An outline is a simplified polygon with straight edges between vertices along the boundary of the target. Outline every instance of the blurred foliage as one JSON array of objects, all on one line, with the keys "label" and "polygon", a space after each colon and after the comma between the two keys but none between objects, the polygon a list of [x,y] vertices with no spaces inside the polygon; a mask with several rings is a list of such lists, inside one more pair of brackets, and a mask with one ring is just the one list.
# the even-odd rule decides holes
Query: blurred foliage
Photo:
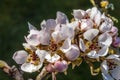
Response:
[{"label": "blurred foliage", "polygon": [[[61,11],[65,13],[68,17],[69,19],[73,18],[71,14],[73,9],[82,9],[86,10],[88,8],[92,7],[92,6],[89,0],[0,0],[0,59],[4,60],[9,63],[9,65],[17,64],[12,60],[12,56],[14,52],[18,50],[23,49],[22,44],[24,41],[25,43],[24,36],[28,34],[28,32],[27,21],[28,21],[34,25],[39,29],[40,29],[40,22],[45,19],[55,18],[56,17],[56,13],[57,11]],[[61,73],[58,75],[57,76],[57,80],[101,80],[101,75],[97,76],[91,76],[89,69],[89,67],[85,64],[87,63],[81,63],[83,64],[79,67],[76,67],[74,71],[70,68],[69,67],[68,74],[66,77],[63,73]],[[112,0],[110,2],[114,3],[115,9],[116,10],[108,12],[115,17],[120,21],[120,2],[119,0]],[[0,69],[0,80],[13,80],[3,72]],[[27,80],[28,77],[34,78],[36,74],[32,75],[33,74],[25,74],[26,80]],[[120,22],[119,23],[115,24],[119,29],[120,27]]]}]

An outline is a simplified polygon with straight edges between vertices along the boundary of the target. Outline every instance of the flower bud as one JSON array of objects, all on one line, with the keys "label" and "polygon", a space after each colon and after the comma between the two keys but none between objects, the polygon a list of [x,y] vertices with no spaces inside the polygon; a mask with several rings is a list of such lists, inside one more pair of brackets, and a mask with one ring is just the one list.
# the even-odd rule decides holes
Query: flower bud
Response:
[{"label": "flower bud", "polygon": [[120,37],[118,37],[113,41],[112,45],[115,47],[120,47]]},{"label": "flower bud", "polygon": [[114,36],[118,34],[118,28],[113,26],[110,31],[111,36]]},{"label": "flower bud", "polygon": [[56,61],[54,65],[55,69],[59,72],[64,72],[68,67],[68,65],[66,61],[64,60],[62,61]]},{"label": "flower bud", "polygon": [[52,72],[56,71],[55,70],[54,65],[50,64],[49,64],[46,66],[46,70],[51,73]]}]

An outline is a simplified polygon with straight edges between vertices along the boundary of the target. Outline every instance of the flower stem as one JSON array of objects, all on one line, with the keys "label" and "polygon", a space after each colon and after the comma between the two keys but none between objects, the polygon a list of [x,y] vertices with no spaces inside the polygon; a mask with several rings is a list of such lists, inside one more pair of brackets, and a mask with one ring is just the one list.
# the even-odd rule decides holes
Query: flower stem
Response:
[{"label": "flower stem", "polygon": [[37,75],[36,80],[45,80],[49,78],[51,74],[50,73],[46,71],[45,66],[40,73],[39,75],[38,73],[38,77]]}]

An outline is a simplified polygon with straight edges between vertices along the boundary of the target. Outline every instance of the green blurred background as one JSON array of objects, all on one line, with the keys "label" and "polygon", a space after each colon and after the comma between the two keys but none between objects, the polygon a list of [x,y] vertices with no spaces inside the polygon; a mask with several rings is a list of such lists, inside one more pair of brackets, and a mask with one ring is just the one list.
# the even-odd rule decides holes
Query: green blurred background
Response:
[{"label": "green blurred background", "polygon": [[[17,64],[12,60],[12,56],[15,51],[23,49],[22,43],[25,42],[24,37],[24,36],[28,34],[28,28],[27,23],[28,21],[38,28],[39,30],[41,21],[45,19],[46,20],[52,18],[56,18],[56,13],[57,11],[61,11],[65,13],[68,17],[69,19],[73,18],[71,14],[73,9],[82,9],[86,10],[88,8],[92,7],[92,6],[89,0],[0,0],[0,58],[1,60],[5,60],[10,65]],[[73,69],[72,71],[71,66],[68,70],[68,75],[66,76],[62,73],[61,73],[57,75],[57,80],[102,80],[102,79],[101,75],[95,76],[91,76],[89,69],[89,68],[86,63],[83,62],[81,66],[80,67],[76,67],[74,71]],[[114,11],[110,11],[110,14],[115,17],[120,21],[120,0],[111,0],[110,2],[114,3],[115,9]],[[8,76],[1,70],[0,71],[0,80],[14,80]],[[35,78],[36,74],[25,74],[25,80],[27,80],[28,76],[30,78]],[[120,22],[114,25],[118,27],[119,29],[120,27]]]}]

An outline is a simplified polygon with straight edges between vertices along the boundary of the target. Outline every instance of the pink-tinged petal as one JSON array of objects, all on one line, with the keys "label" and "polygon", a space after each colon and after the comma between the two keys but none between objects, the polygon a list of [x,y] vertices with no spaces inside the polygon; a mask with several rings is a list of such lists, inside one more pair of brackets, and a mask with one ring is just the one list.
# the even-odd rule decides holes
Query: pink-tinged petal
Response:
[{"label": "pink-tinged petal", "polygon": [[30,30],[37,30],[33,25],[28,22],[29,31]]},{"label": "pink-tinged petal", "polygon": [[52,36],[53,40],[57,43],[61,41],[60,32],[58,31],[54,31],[56,32],[53,32],[51,36]]},{"label": "pink-tinged petal", "polygon": [[106,60],[104,61],[103,61],[100,68],[101,68],[102,73],[107,74],[108,74],[108,72],[109,68],[108,68]]},{"label": "pink-tinged petal", "polygon": [[94,19],[94,18],[96,15],[98,11],[99,10],[95,7],[94,6],[91,10],[90,15],[90,17],[93,21]]},{"label": "pink-tinged petal", "polygon": [[71,39],[69,38],[65,40],[61,48],[59,49],[65,53],[66,52],[71,48]]},{"label": "pink-tinged petal", "polygon": [[70,49],[66,52],[65,53],[65,57],[66,55],[67,59],[73,61],[79,57],[80,53],[79,48],[78,49],[77,45],[72,45]]},{"label": "pink-tinged petal", "polygon": [[109,51],[108,46],[105,46],[103,47],[98,51],[98,55],[101,56],[106,56],[108,53],[108,49]]},{"label": "pink-tinged petal", "polygon": [[55,69],[59,72],[65,72],[63,71],[67,70],[68,66],[67,62],[64,60],[62,61],[56,61],[54,65]]},{"label": "pink-tinged petal", "polygon": [[53,19],[48,19],[46,22],[46,26],[47,30],[54,30],[54,29],[56,26],[56,21]]},{"label": "pink-tinged petal", "polygon": [[120,37],[117,37],[114,41],[113,39],[112,46],[118,48],[116,47],[120,47]]},{"label": "pink-tinged petal", "polygon": [[112,37],[109,35],[111,34],[109,34],[106,32],[102,34],[98,37],[98,42],[99,46],[103,47],[104,46],[110,46],[112,42]]},{"label": "pink-tinged petal", "polygon": [[68,23],[68,19],[66,15],[63,13],[58,11],[57,14],[56,20],[57,24],[64,24]]},{"label": "pink-tinged petal", "polygon": [[40,65],[36,65],[29,63],[24,63],[23,65],[22,63],[21,69],[22,71],[31,73],[34,72],[38,71],[42,66],[42,63],[38,64]]},{"label": "pink-tinged petal", "polygon": [[94,19],[94,20],[98,27],[100,25],[101,19],[101,15],[100,11],[98,11]]},{"label": "pink-tinged petal", "polygon": [[99,58],[99,57],[96,51],[94,50],[92,51],[91,51],[86,55],[90,58]]},{"label": "pink-tinged petal", "polygon": [[13,58],[12,56],[13,60],[16,60],[14,61],[18,64],[22,64],[25,63],[26,59],[28,55],[28,53],[27,52],[23,50],[18,50],[20,51],[16,51],[13,56]]},{"label": "pink-tinged petal", "polygon": [[66,25],[62,25],[60,33],[61,40],[64,40],[68,38],[72,39],[74,36],[74,32],[73,28],[70,28],[70,27]]},{"label": "pink-tinged petal", "polygon": [[39,35],[40,35],[39,31],[35,30],[30,30],[30,34],[26,37],[25,38],[28,44],[35,46],[39,45],[40,43],[39,39],[40,39]]},{"label": "pink-tinged petal", "polygon": [[37,49],[35,53],[36,53],[40,60],[40,62],[44,62],[45,56],[50,53],[44,50],[41,50]]},{"label": "pink-tinged petal", "polygon": [[55,71],[55,69],[54,65],[50,63],[50,65],[49,63],[46,67],[46,70],[51,73]]},{"label": "pink-tinged petal", "polygon": [[40,36],[39,40],[42,45],[49,45],[51,35],[50,37],[50,33],[45,31],[46,30],[41,30],[39,34],[39,38]]},{"label": "pink-tinged petal", "polygon": [[109,32],[111,30],[112,26],[111,24],[107,22],[103,22],[99,28],[100,31],[103,32]]},{"label": "pink-tinged petal", "polygon": [[79,20],[83,18],[86,14],[87,13],[83,10],[79,10],[81,9],[77,10],[73,10],[73,15],[75,19],[79,19]]},{"label": "pink-tinged petal", "polygon": [[79,41],[79,46],[81,51],[85,52],[86,48],[86,47],[83,40],[81,38]]},{"label": "pink-tinged petal", "polygon": [[118,28],[114,26],[113,26],[110,31],[110,35],[113,36],[119,35],[118,34]]},{"label": "pink-tinged petal", "polygon": [[93,28],[93,23],[91,19],[82,19],[80,28],[82,28],[80,29],[85,31],[90,29]]},{"label": "pink-tinged petal", "polygon": [[88,40],[89,41],[93,40],[97,35],[98,35],[99,31],[98,29],[89,29],[91,30],[87,30],[83,35],[84,39]]}]

